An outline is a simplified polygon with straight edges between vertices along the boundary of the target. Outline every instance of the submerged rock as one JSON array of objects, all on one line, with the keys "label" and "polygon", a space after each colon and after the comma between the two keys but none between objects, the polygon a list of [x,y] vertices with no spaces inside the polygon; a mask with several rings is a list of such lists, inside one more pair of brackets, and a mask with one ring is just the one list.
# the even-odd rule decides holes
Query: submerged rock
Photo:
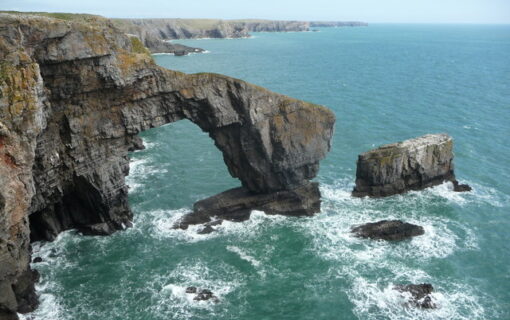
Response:
[{"label": "submerged rock", "polygon": [[206,224],[204,229],[210,230],[207,224],[214,218],[218,218],[230,221],[241,222],[249,219],[252,210],[258,210],[263,211],[268,214],[277,214],[295,216],[309,216],[320,211],[320,192],[317,183],[309,183],[293,189],[261,194],[253,193],[243,187],[232,189],[206,199],[199,201],[195,204],[192,212],[184,216],[174,227],[176,228],[187,229],[189,225],[198,224]]},{"label": "submerged rock", "polygon": [[213,292],[207,289],[200,289],[200,291],[197,287],[191,286],[186,288],[185,292],[188,294],[196,294],[196,295],[193,299],[193,300],[198,301],[204,301],[211,300],[215,303],[219,303],[219,299],[213,294]]},{"label": "submerged rock", "polygon": [[378,222],[372,223],[368,223],[352,228],[352,232],[358,237],[383,240],[396,241],[405,239],[424,234],[424,229],[420,226],[408,223],[403,222],[398,220],[383,220]]},{"label": "submerged rock", "polygon": [[396,285],[395,284],[394,289],[400,292],[410,293],[411,297],[407,304],[415,307],[427,309],[433,309],[438,307],[433,301],[430,295],[434,290],[432,284],[418,284]]},{"label": "submerged rock", "polygon": [[190,294],[195,293],[197,292],[197,288],[193,286],[189,287],[187,287],[185,291],[186,293]]},{"label": "submerged rock", "polygon": [[204,301],[211,300],[215,303],[219,303],[219,299],[213,294],[213,292],[207,289],[203,289],[198,292],[198,293],[194,298],[193,300],[198,301]]},{"label": "submerged rock", "polygon": [[199,231],[196,233],[201,234],[209,234],[216,231],[216,229],[212,227],[214,226],[221,225],[223,221],[224,220],[219,219],[219,220],[212,221],[208,223],[205,223],[203,228]]},{"label": "submerged rock", "polygon": [[431,134],[397,143],[386,145],[359,155],[357,164],[356,183],[352,195],[358,197],[368,196],[373,197],[383,197],[438,185],[446,181],[455,181],[453,161],[453,140],[448,134]]}]

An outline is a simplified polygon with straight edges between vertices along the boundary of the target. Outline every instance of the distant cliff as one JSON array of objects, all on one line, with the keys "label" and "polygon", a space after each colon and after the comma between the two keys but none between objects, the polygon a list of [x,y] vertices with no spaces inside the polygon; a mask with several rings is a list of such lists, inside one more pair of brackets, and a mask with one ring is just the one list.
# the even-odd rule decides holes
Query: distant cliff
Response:
[{"label": "distant cliff", "polygon": [[[318,22],[296,21],[260,20],[255,19],[233,20],[203,19],[112,19],[113,23],[120,29],[127,33],[138,36],[146,46],[153,52],[175,52],[176,48],[165,46],[178,45],[172,44],[164,40],[185,39],[210,38],[236,38],[249,37],[251,32],[301,32],[310,31],[310,27],[333,27],[356,26],[365,26],[368,24],[361,22]],[[193,48],[188,49],[184,49],[184,53],[193,52]]]},{"label": "distant cliff", "polygon": [[368,26],[368,23],[364,22],[354,21],[314,21],[310,22],[310,27],[355,27]]}]

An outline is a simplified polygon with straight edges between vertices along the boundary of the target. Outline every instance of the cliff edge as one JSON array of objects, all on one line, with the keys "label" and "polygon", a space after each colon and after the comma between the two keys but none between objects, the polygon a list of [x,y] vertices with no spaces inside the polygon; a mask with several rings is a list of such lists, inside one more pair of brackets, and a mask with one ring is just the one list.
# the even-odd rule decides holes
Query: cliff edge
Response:
[{"label": "cliff edge", "polygon": [[222,153],[231,175],[240,179],[246,192],[253,195],[275,193],[307,186],[318,170],[320,161],[329,150],[335,117],[329,109],[274,93],[243,81],[216,74],[184,74],[156,66],[148,52],[135,38],[128,37],[108,20],[100,17],[73,19],[2,13],[0,17],[0,182],[3,186],[0,190],[0,318],[17,319],[16,312],[29,312],[38,303],[32,286],[38,275],[29,268],[31,241],[54,239],[63,229],[78,228],[85,233],[106,234],[128,227],[132,217],[125,178],[129,173],[128,151],[140,148],[143,142],[136,136],[141,131],[183,119],[189,119],[209,134]]}]

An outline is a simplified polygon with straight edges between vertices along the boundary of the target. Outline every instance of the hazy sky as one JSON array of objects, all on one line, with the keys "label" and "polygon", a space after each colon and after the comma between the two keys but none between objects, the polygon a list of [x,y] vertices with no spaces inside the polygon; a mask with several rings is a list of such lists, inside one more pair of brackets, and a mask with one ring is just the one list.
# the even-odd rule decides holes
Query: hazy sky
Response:
[{"label": "hazy sky", "polygon": [[369,22],[410,22],[473,23],[510,23],[510,0],[305,0],[253,0],[249,1],[235,0],[139,0],[135,1],[129,0],[0,0],[0,9],[7,10],[93,13],[109,17],[144,17],[207,18],[255,18],[295,20],[359,20]]}]

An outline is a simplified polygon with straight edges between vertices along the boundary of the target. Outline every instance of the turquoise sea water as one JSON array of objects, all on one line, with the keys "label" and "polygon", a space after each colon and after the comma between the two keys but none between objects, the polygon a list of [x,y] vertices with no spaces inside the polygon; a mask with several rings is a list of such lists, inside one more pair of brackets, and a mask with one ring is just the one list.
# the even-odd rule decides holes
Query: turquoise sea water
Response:
[{"label": "turquoise sea water", "polygon": [[[45,262],[33,265],[42,273],[41,291],[42,307],[32,315],[37,319],[400,319],[510,319],[510,313],[510,155],[510,26],[440,25],[372,25],[365,28],[322,29],[314,33],[256,33],[252,39],[180,41],[185,44],[206,48],[210,53],[180,57],[156,55],[156,62],[165,67],[186,72],[217,72],[243,79],[281,93],[328,106],[336,113],[337,121],[332,150],[322,163],[318,179],[323,197],[322,213],[310,218],[287,218],[254,212],[251,220],[243,223],[224,223],[215,234],[197,236],[195,227],[185,231],[171,229],[173,223],[191,208],[193,202],[241,184],[229,176],[221,156],[210,138],[191,123],[183,121],[142,133],[148,149],[131,154],[130,199],[135,215],[134,228],[106,237],[83,237],[71,231],[63,234],[53,243],[34,245],[34,256],[42,256]],[[354,199],[349,195],[354,183],[356,157],[360,153],[379,145],[435,132],[446,132],[454,137],[456,174],[461,182],[469,183],[475,189],[470,193],[453,193],[449,184],[422,191],[381,199]],[[349,234],[350,226],[382,219],[401,219],[424,226],[426,235],[398,243],[375,242],[354,238]],[[439,306],[438,310],[416,310],[402,306],[402,297],[391,289],[394,284],[430,282],[435,288],[434,298]],[[183,291],[190,285],[211,289],[220,299],[221,303],[196,302]]]}]

